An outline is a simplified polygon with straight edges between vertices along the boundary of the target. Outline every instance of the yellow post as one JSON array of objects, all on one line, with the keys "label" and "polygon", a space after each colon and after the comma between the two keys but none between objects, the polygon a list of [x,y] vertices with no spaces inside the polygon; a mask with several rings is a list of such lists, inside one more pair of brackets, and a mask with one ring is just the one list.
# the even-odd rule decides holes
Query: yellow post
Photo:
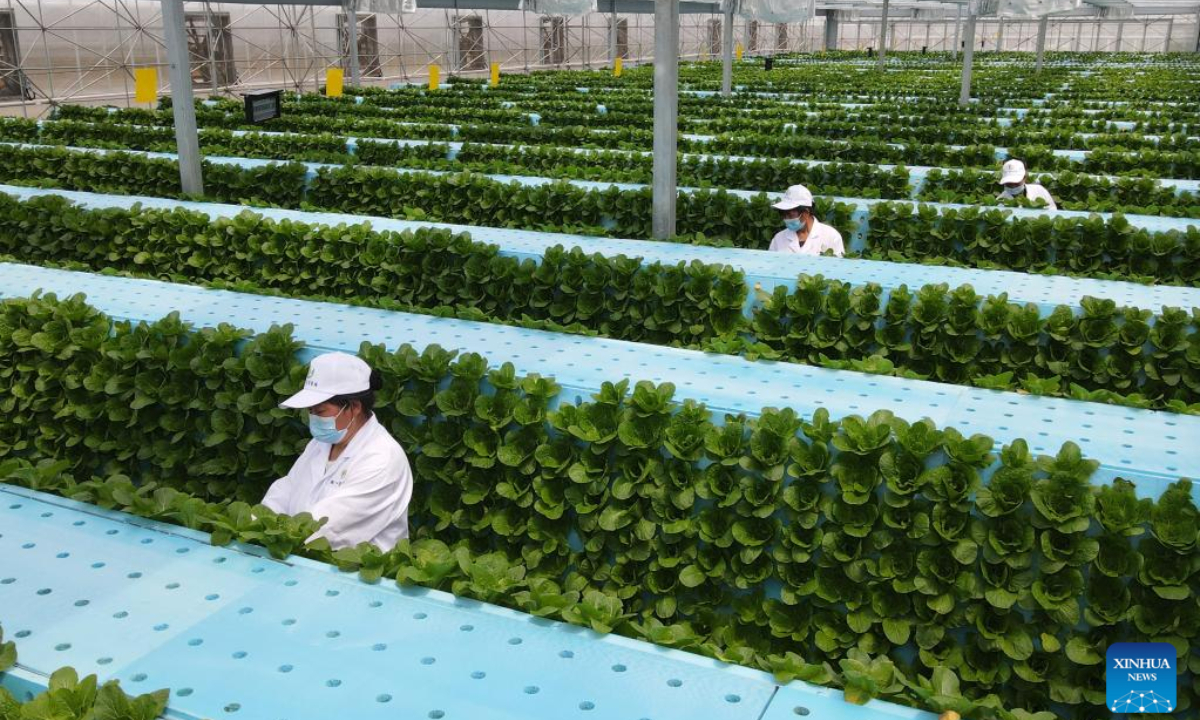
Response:
[{"label": "yellow post", "polygon": [[344,70],[341,68],[328,68],[326,72],[325,95],[332,98],[343,96],[344,78]]},{"label": "yellow post", "polygon": [[614,61],[614,67],[613,71],[614,77],[620,77],[622,73],[623,63],[623,57],[617,57]]},{"label": "yellow post", "polygon": [[156,101],[158,84],[157,77],[157,70],[151,67],[149,68],[137,68],[134,70],[135,84],[135,102],[142,103],[152,103]]},{"label": "yellow post", "polygon": [[491,63],[491,70],[490,85],[494,87],[498,86],[500,78],[500,63]]},{"label": "yellow post", "polygon": [[440,67],[434,63],[429,66],[429,84],[428,86],[430,90],[436,90],[439,88],[440,72]]},{"label": "yellow post", "polygon": [[740,42],[735,45],[735,55],[737,60],[741,61],[743,57],[743,47]]}]

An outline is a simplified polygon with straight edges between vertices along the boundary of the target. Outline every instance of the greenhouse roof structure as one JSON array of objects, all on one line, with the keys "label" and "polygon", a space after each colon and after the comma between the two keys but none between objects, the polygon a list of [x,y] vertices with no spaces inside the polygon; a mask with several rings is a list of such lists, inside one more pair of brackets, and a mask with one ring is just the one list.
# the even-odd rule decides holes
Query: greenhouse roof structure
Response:
[{"label": "greenhouse roof structure", "polygon": [[[1096,17],[1117,10],[1134,15],[1154,15],[1193,14],[1200,10],[1200,3],[1195,0],[1154,0],[1147,2],[1124,0],[1084,0],[1083,6],[1076,10],[1055,14],[1055,17]],[[524,0],[418,0],[417,6],[422,9],[438,9],[516,11],[524,9]],[[877,17],[884,4],[882,0],[819,0],[815,6],[819,14],[835,11],[855,12],[864,17]],[[625,14],[653,14],[655,5],[654,0],[598,0],[598,11]],[[895,2],[888,1],[891,10],[936,11],[969,5],[969,0],[914,0]],[[344,4],[342,0],[285,0],[265,3],[260,0],[222,0],[230,4],[340,6]],[[703,0],[682,0],[678,4],[680,14],[712,14],[721,12],[720,3]]]}]

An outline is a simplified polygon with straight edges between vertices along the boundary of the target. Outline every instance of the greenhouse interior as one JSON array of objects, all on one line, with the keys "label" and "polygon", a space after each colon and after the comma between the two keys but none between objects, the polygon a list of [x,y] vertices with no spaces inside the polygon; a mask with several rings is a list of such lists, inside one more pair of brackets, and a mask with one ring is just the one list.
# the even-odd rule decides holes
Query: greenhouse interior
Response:
[{"label": "greenhouse interior", "polygon": [[172,0],[9,0],[0,11],[0,720],[1070,720],[1200,718],[1200,232],[1200,5],[1197,0],[299,0],[279,3]]}]

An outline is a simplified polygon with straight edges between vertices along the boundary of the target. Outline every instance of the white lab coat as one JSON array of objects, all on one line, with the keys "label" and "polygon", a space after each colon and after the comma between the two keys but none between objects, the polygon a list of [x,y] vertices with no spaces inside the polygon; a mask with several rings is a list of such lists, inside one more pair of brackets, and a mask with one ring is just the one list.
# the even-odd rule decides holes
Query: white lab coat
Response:
[{"label": "white lab coat", "polygon": [[831,226],[822,223],[814,218],[813,225],[805,242],[801,244],[797,233],[786,228],[775,235],[769,247],[769,251],[799,254],[820,255],[831,250],[838,257],[844,256],[844,247],[841,233]]},{"label": "white lab coat", "polygon": [[312,439],[286,475],[271,485],[262,503],[275,512],[290,515],[308,512],[316,519],[328,518],[328,522],[309,540],[324,536],[335,549],[352,547],[362,542],[370,542],[387,552],[400,540],[408,536],[407,510],[411,499],[413,480],[407,456],[401,446],[373,416],[363,426],[336,460],[329,464],[330,444]]},{"label": "white lab coat", "polygon": [[[1053,197],[1043,185],[1034,183],[1026,183],[1024,187],[1024,195],[1029,201],[1034,202],[1040,200],[1045,201],[1047,209],[1055,211],[1058,209]],[[1007,193],[1003,192],[998,196],[998,199],[1012,199]]]}]

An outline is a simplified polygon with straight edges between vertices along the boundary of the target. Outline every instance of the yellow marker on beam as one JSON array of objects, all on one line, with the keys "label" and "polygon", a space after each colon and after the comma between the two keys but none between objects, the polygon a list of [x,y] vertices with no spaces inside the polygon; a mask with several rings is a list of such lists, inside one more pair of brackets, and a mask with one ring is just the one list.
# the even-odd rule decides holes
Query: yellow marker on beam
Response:
[{"label": "yellow marker on beam", "polygon": [[741,43],[737,43],[735,46],[735,55],[737,60],[741,61],[743,57],[743,47]]},{"label": "yellow marker on beam", "polygon": [[344,70],[341,68],[329,68],[326,72],[325,93],[326,97],[341,97],[343,94],[344,80]]},{"label": "yellow marker on beam", "polygon": [[617,57],[614,61],[614,66],[613,71],[614,77],[620,77],[622,73],[623,65],[623,57]]},{"label": "yellow marker on beam", "polygon": [[134,72],[135,84],[135,102],[142,103],[152,103],[156,101],[158,88],[157,71],[155,68],[135,68]]},{"label": "yellow marker on beam", "polygon": [[491,71],[490,84],[493,87],[498,86],[500,78],[500,63],[492,63],[490,67]]},{"label": "yellow marker on beam", "polygon": [[440,67],[434,63],[429,66],[429,82],[428,86],[430,90],[436,90],[439,88],[440,76]]}]

